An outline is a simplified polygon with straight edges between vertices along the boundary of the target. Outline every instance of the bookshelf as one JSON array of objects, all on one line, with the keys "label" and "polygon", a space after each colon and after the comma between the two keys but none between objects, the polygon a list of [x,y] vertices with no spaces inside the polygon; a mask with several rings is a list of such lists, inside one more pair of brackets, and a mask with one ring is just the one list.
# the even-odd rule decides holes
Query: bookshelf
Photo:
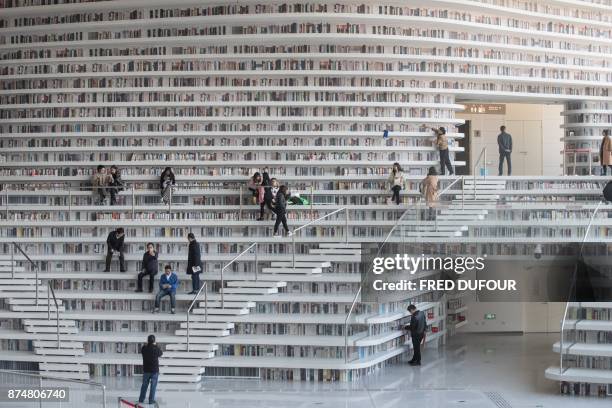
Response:
[{"label": "bookshelf", "polygon": [[[579,10],[560,1],[485,0],[415,5],[393,0],[382,4],[259,1],[230,4],[176,0],[173,4],[61,0],[0,0],[0,178],[0,247],[8,254],[10,241],[17,240],[40,265],[42,274],[53,279],[72,319],[77,321],[91,374],[138,375],[137,361],[121,362],[151,330],[159,330],[161,344],[176,344],[176,319],[155,323],[142,315],[151,308],[148,296],[134,293],[133,273],[106,283],[100,276],[107,232],[120,224],[127,228],[127,269],[137,271],[145,242],[154,241],[163,259],[183,274],[186,232],[193,231],[200,239],[212,292],[218,289],[218,269],[252,241],[260,240],[260,262],[278,261],[288,254],[288,242],[271,239],[271,221],[255,222],[258,208],[250,203],[245,185],[251,174],[264,168],[313,205],[290,207],[288,220],[293,228],[342,207],[349,207],[350,223],[336,216],[307,231],[298,243],[298,257],[328,261],[307,252],[321,242],[336,242],[346,231],[354,242],[379,242],[403,210],[419,200],[418,185],[428,167],[439,164],[432,133],[422,125],[446,127],[454,166],[466,165],[454,159],[463,138],[455,112],[463,110],[462,100],[485,99],[566,104],[566,149],[596,143],[589,131],[607,120],[611,85],[609,0],[582,2]],[[293,277],[279,294],[261,296],[247,317],[237,319],[231,336],[221,339],[209,374],[319,381],[354,380],[399,360],[406,351],[404,338],[395,330],[408,302],[418,302],[428,315],[428,340],[439,345],[462,324],[462,305],[448,299],[435,301],[432,293],[374,306],[359,303],[350,330],[355,337],[353,365],[342,366],[342,319],[359,284],[356,263],[350,256],[333,256],[333,269],[319,276]],[[529,254],[530,246],[520,229],[494,240],[511,222],[535,223],[533,240],[546,233],[560,243],[573,239],[602,178],[511,180],[498,194],[508,201],[523,201],[491,212],[491,219],[468,223],[469,238],[450,240],[456,254],[482,250]],[[118,164],[129,188],[119,195],[117,207],[96,206],[88,188],[95,166]],[[404,167],[407,180],[399,209],[387,204],[389,170],[395,160]],[[163,167],[171,165],[178,179],[171,209],[159,205],[158,178]],[[11,331],[1,348],[27,351],[21,339]],[[253,275],[251,262],[234,271],[241,279]],[[189,297],[178,295],[179,311],[183,311]],[[28,365],[29,359],[18,353],[15,363]],[[585,208],[564,211],[569,202]],[[112,362],[104,362],[102,352],[112,354]],[[595,224],[602,240],[605,225]],[[428,238],[433,245],[450,239]],[[14,322],[15,313],[1,317]],[[442,177],[442,188],[452,181]]]}]

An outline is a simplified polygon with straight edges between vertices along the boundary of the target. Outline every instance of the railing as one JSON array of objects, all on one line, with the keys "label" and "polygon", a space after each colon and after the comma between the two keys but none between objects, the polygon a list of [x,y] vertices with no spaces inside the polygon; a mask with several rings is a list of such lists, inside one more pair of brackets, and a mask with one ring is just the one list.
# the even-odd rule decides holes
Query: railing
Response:
[{"label": "railing", "polygon": [[[26,372],[14,370],[10,370],[0,369],[0,373],[11,375],[16,375],[33,378],[39,378],[39,390],[43,389],[42,383],[43,379],[51,380],[59,382],[75,383],[93,386],[101,389],[102,397],[102,407],[106,408],[106,385],[96,382],[85,380],[68,379],[64,378],[56,377],[44,374]],[[39,406],[43,407],[42,406],[42,400],[39,400]]]},{"label": "railing", "polygon": [[205,323],[208,323],[208,297],[206,287],[207,289],[207,281],[204,281],[203,285],[202,285],[187,309],[186,317],[187,319],[187,329],[186,327],[187,335],[187,352],[191,351],[190,350],[190,316],[191,312],[199,297],[202,291],[204,291],[205,313]]},{"label": "railing", "polygon": [[[362,291],[362,287],[361,284],[353,299],[351,305],[347,314],[344,321],[344,351],[345,363],[348,363],[348,323],[356,304],[359,297]],[[401,222],[405,215],[413,210],[410,209],[403,212],[384,239],[380,245],[375,256],[375,257],[379,257],[378,256],[389,239],[394,231]],[[370,270],[366,273],[370,273],[371,269]]]},{"label": "railing", "polygon": [[239,254],[232,259],[232,260],[222,267],[221,272],[221,285],[220,289],[221,299],[221,308],[224,308],[224,270],[234,263],[245,254],[250,251],[255,246],[254,256],[255,254],[255,282],[258,278],[258,257],[257,259],[258,244],[257,242],[253,243]]},{"label": "railing", "polygon": [[[565,354],[564,349],[564,333],[566,321],[570,303],[572,303],[572,294],[576,287],[577,274],[578,262],[581,262],[582,252],[589,233],[594,219],[602,203],[601,200],[595,208],[591,217],[581,244],[575,269],[574,270],[573,277],[568,296],[568,300],[566,303],[563,317],[561,322],[560,335],[560,346],[559,350],[560,358],[560,365],[559,370],[562,375],[564,372],[563,367],[563,363]],[[572,345],[568,345],[568,355],[569,353],[569,349]]]},{"label": "railing", "polygon": [[484,169],[483,175],[483,179],[486,179],[487,170],[486,165],[487,167],[486,156],[487,149],[485,145],[485,147],[483,147],[473,167],[473,193],[474,201],[476,198],[476,182],[478,165],[479,165],[481,159],[483,159]]},{"label": "railing", "polygon": [[[13,248],[11,260],[12,264],[14,263],[14,259],[13,255],[15,249],[19,250],[24,257],[28,260],[35,271],[35,303],[37,309],[38,307],[38,303],[39,297],[38,288],[39,282],[38,284],[39,270],[38,265],[34,262],[16,242],[12,242]],[[12,276],[14,279],[14,266],[12,266]]]},{"label": "railing", "polygon": [[56,310],[56,316],[55,314],[56,319],[57,339],[57,348],[60,349],[60,329],[59,320],[60,322],[59,313],[60,313],[59,308],[58,302],[53,288],[50,280],[47,283],[47,304],[48,320],[51,321],[51,309],[50,294],[52,295]]},{"label": "railing", "polygon": [[345,211],[345,243],[349,243],[349,211],[347,207],[343,207],[318,218],[307,223],[299,227],[294,229],[291,234],[292,242],[292,267],[295,271],[295,263],[296,245],[295,241],[296,233],[307,227],[331,216],[340,212]]}]

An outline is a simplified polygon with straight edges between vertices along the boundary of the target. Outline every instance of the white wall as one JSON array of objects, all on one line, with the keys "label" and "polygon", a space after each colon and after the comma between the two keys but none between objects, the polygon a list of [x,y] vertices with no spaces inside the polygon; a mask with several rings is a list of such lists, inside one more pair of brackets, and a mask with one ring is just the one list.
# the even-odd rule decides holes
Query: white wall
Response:
[{"label": "white wall", "polygon": [[[497,136],[501,125],[507,126],[507,132],[513,135],[513,175],[562,175],[562,154],[563,144],[561,140],[563,133],[560,127],[563,122],[563,118],[560,114],[563,109],[562,105],[522,104],[506,104],[506,113],[502,115],[457,113],[457,117],[471,121],[471,157],[474,162],[484,146],[487,146],[487,162],[490,175],[497,175],[498,157]],[[480,130],[480,137],[473,136]],[[504,164],[504,175],[507,170]]]}]

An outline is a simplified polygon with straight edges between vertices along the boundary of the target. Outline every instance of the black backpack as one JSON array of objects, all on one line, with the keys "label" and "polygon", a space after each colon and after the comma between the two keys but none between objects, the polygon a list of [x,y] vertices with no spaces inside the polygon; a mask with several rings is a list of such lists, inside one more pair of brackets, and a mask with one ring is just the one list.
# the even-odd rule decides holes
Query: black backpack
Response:
[{"label": "black backpack", "polygon": [[603,195],[605,200],[609,202],[612,202],[612,181],[611,181],[607,183],[603,190]]}]

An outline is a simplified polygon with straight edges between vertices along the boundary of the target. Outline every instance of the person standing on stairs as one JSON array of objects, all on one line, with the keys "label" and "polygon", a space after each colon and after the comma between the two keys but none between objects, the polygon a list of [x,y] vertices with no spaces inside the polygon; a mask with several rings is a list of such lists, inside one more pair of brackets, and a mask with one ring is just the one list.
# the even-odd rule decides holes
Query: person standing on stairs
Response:
[{"label": "person standing on stairs", "polygon": [[431,129],[434,133],[436,137],[435,144],[439,151],[439,156],[441,169],[440,174],[444,176],[447,168],[450,176],[454,175],[454,171],[450,160],[448,140],[446,133],[446,129],[443,127],[436,128],[424,126],[426,128]]},{"label": "person standing on stairs", "polygon": [[154,281],[155,277],[158,272],[158,254],[155,250],[153,243],[147,243],[147,251],[144,253],[142,263],[142,269],[138,276],[137,287],[136,292],[143,292],[142,283],[144,277],[148,275],[149,277],[149,293],[153,292]]},{"label": "person standing on stairs", "polygon": [[96,205],[104,205],[106,198],[106,194],[108,187],[112,180],[112,178],[107,174],[105,166],[101,165],[98,165],[95,173],[92,178],[92,188],[94,193],[97,198]]},{"label": "person standing on stairs", "polygon": [[153,313],[158,313],[160,305],[161,299],[166,296],[170,296],[171,308],[171,314],[175,314],[176,298],[176,291],[179,282],[176,273],[173,272],[170,265],[166,265],[164,268],[164,274],[161,275],[159,283],[159,291],[156,296],[155,300]]},{"label": "person standing on stairs", "polygon": [[433,166],[429,168],[428,174],[422,181],[420,186],[420,190],[424,197],[428,208],[427,220],[432,221],[436,219],[435,207],[438,201],[438,196],[439,184],[438,175],[435,167]]},{"label": "person standing on stairs", "polygon": [[274,211],[276,215],[276,219],[274,227],[274,237],[279,239],[282,235],[278,233],[278,229],[281,223],[283,224],[283,227],[287,236],[291,236],[287,223],[286,212],[288,189],[286,185],[281,185],[277,193],[275,198]]},{"label": "person standing on stairs", "polygon": [[156,389],[159,375],[159,359],[163,354],[162,350],[156,345],[156,339],[154,335],[149,335],[147,339],[147,344],[141,348],[141,352],[143,360],[143,381],[141,387],[139,399],[139,403],[144,403],[148,386],[150,383],[149,402],[147,402],[151,405],[155,404]]},{"label": "person standing on stairs", "polygon": [[107,248],[106,263],[104,272],[110,272],[110,268],[113,254],[115,252],[119,252],[120,272],[126,272],[125,260],[124,255],[124,241],[125,233],[123,228],[119,227],[115,231],[111,231],[108,235],[106,240]]},{"label": "person standing on stairs", "polygon": [[193,233],[189,233],[187,237],[189,242],[188,247],[188,262],[186,274],[191,275],[192,285],[192,291],[187,294],[195,294],[199,291],[200,287],[200,275],[202,272],[202,268],[201,253],[199,243],[197,242]]},{"label": "person standing on stairs", "polygon": [[258,190],[262,183],[262,177],[260,173],[259,172],[255,172],[247,184],[247,189],[251,192],[252,196],[251,200],[252,204],[256,204],[258,200]]},{"label": "person standing on stairs", "polygon": [[258,189],[258,201],[260,205],[260,213],[259,217],[256,221],[263,221],[265,213],[265,207],[268,207],[269,210],[273,211],[273,200],[275,195],[273,192],[273,182],[279,183],[274,179],[270,179],[267,169],[264,169],[262,177],[262,181]]},{"label": "person standing on stairs", "polygon": [[410,331],[413,348],[413,356],[409,363],[410,365],[417,366],[421,366],[421,343],[424,338],[426,326],[426,318],[424,313],[416,308],[416,306],[411,304],[407,309],[411,316],[409,326],[406,328]]},{"label": "person standing on stairs", "polygon": [[507,163],[508,176],[510,176],[512,171],[511,161],[512,145],[512,136],[508,133],[506,133],[506,127],[501,125],[500,129],[500,133],[497,138],[497,141],[499,149],[499,169],[498,175],[501,176],[503,175],[503,162],[505,158]]},{"label": "person standing on stairs", "polygon": [[395,201],[396,205],[400,205],[400,191],[403,187],[405,182],[403,171],[399,163],[395,162],[389,175],[388,180],[392,192],[392,196],[391,201]]},{"label": "person standing on stairs", "polygon": [[124,188],[123,182],[121,178],[121,173],[117,166],[113,165],[110,169],[109,188],[108,188],[110,195],[110,205],[117,205],[117,196]]},{"label": "person standing on stairs", "polygon": [[604,176],[607,175],[607,169],[609,166],[612,174],[612,139],[609,134],[609,129],[604,129],[602,133],[603,137],[600,147],[600,162],[602,169],[600,174]]},{"label": "person standing on stairs", "polygon": [[171,197],[171,192],[174,185],[175,185],[176,179],[171,167],[166,167],[162,173],[160,177],[160,188],[162,203],[166,205],[170,203]]}]

